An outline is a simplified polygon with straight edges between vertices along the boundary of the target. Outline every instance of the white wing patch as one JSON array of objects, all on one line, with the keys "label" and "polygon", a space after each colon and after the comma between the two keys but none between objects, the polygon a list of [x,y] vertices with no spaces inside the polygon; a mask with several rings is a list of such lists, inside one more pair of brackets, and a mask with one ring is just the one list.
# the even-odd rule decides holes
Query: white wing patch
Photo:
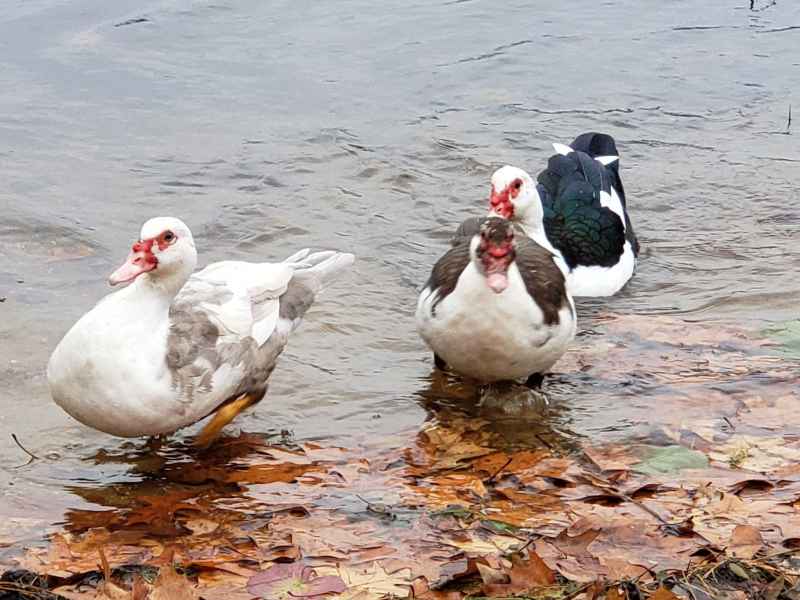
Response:
[{"label": "white wing patch", "polygon": [[559,143],[552,143],[553,147],[556,153],[561,155],[566,156],[574,151],[570,146]]},{"label": "white wing patch", "polygon": [[[282,263],[250,263],[235,261],[226,261],[211,264],[191,278],[222,284],[233,296],[222,304],[203,303],[202,308],[214,317],[225,329],[242,337],[252,336],[258,345],[263,345],[275,329],[279,314],[279,297],[285,292],[295,270],[290,266]],[[302,253],[297,253],[295,257],[302,258]]]},{"label": "white wing patch", "polygon": [[625,217],[621,201],[614,188],[612,186],[610,194],[604,191],[600,191],[600,200],[601,206],[609,209],[617,215],[621,220],[623,224],[623,228],[625,228]]},{"label": "white wing patch", "polygon": [[607,166],[619,160],[619,156],[608,155],[604,156],[595,156],[595,160],[601,163],[602,165]]}]

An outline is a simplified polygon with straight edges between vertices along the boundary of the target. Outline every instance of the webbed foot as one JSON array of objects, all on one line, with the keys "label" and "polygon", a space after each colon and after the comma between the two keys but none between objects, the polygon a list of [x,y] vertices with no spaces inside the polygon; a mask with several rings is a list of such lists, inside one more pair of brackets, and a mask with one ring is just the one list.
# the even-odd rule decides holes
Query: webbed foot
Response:
[{"label": "webbed foot", "polygon": [[211,420],[204,426],[202,430],[196,437],[194,441],[194,445],[201,448],[208,447],[218,436],[222,429],[244,410],[258,401],[257,398],[249,394],[243,394],[237,398],[222,405],[214,414]]}]

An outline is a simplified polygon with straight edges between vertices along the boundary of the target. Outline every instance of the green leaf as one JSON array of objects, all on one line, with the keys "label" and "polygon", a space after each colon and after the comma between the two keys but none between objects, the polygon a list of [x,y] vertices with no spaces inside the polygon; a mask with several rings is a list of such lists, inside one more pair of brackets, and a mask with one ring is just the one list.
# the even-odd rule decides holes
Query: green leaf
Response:
[{"label": "green leaf", "polygon": [[491,520],[482,520],[481,524],[495,533],[508,534],[512,535],[519,531],[519,528],[501,521]]},{"label": "green leaf", "polygon": [[706,468],[709,463],[708,459],[703,453],[689,449],[679,445],[662,447],[652,447],[647,449],[642,460],[632,468],[636,471],[644,474],[673,473],[686,469]]},{"label": "green leaf", "polygon": [[464,507],[456,507],[447,508],[431,513],[431,517],[447,517],[451,516],[456,518],[467,519],[472,517],[473,515],[472,511]]},{"label": "green leaf", "polygon": [[749,574],[745,571],[743,567],[736,563],[731,562],[728,566],[731,572],[742,579],[746,580],[750,580]]},{"label": "green leaf", "polygon": [[772,340],[780,344],[779,353],[796,358],[800,358],[800,320],[793,320],[777,324],[765,330],[764,333]]}]

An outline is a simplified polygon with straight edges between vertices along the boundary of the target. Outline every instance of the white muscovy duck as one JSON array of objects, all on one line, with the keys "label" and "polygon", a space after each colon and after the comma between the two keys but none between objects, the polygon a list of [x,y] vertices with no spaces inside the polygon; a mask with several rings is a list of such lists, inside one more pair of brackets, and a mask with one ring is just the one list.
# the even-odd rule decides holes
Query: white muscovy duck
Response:
[{"label": "white muscovy duck", "polygon": [[538,186],[528,173],[516,167],[504,166],[492,175],[489,214],[511,219],[523,228],[528,235],[555,255],[559,266],[567,278],[567,286],[573,296],[610,296],[621,290],[634,273],[639,245],[626,210],[625,195],[618,169],[618,158],[615,142],[609,135],[590,132],[581,135],[569,146],[554,144],[557,154],[550,158],[546,169],[538,175]]},{"label": "white muscovy duck", "polygon": [[522,235],[516,235],[514,225],[506,219],[490,217],[479,222],[471,219],[461,225],[451,248],[436,262],[429,279],[419,297],[416,315],[418,332],[434,353],[435,365],[442,370],[447,366],[459,373],[483,383],[522,379],[531,387],[539,387],[544,374],[566,351],[576,332],[576,317],[573,300],[566,289],[564,277],[549,252]]},{"label": "white muscovy duck", "polygon": [[104,432],[121,437],[153,436],[176,431],[215,413],[195,441],[206,446],[241,410],[259,401],[266,392],[268,379],[289,337],[321,288],[355,260],[352,254],[329,251],[312,253],[304,249],[280,263],[217,262],[194,274],[198,257],[191,231],[182,221],[161,216],[146,222],[125,263],[108,278],[111,285],[131,282],[126,288],[106,296],[68,331],[51,356],[46,373],[54,401],[79,422]]}]

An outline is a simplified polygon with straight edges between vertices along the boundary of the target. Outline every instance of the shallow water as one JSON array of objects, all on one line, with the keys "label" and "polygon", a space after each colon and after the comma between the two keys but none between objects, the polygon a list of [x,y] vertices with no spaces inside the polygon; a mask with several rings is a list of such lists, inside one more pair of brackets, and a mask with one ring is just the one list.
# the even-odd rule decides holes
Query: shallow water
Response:
[{"label": "shallow water", "polygon": [[[800,151],[795,127],[786,135],[789,105],[798,106],[800,8],[788,1],[750,11],[744,3],[638,2],[509,3],[499,12],[495,3],[465,0],[432,3],[200,1],[11,0],[0,7],[0,203],[5,217],[0,226],[0,354],[4,384],[0,393],[0,483],[4,492],[3,511],[32,532],[93,500],[74,491],[142,479],[129,463],[90,460],[100,449],[118,453],[128,445],[78,425],[50,402],[43,371],[49,353],[69,326],[108,290],[104,281],[148,217],[169,214],[184,218],[195,233],[203,262],[226,258],[274,260],[307,245],[356,252],[359,262],[313,309],[274,373],[268,399],[236,423],[246,431],[292,432],[295,439],[349,445],[416,428],[430,416],[431,360],[412,328],[416,292],[459,219],[484,212],[490,173],[505,162],[536,172],[544,165],[552,141],[567,142],[583,130],[605,130],[617,138],[631,214],[644,251],[636,277],[623,293],[609,301],[580,303],[581,327],[588,331],[602,314],[674,315],[693,323],[727,322],[755,329],[797,316],[800,215],[795,206]],[[627,380],[594,381],[573,370],[555,378],[553,393],[572,434],[621,440],[635,434],[655,400],[646,394],[650,374],[632,369]],[[28,458],[9,438],[12,432],[42,460],[20,468]]]}]

